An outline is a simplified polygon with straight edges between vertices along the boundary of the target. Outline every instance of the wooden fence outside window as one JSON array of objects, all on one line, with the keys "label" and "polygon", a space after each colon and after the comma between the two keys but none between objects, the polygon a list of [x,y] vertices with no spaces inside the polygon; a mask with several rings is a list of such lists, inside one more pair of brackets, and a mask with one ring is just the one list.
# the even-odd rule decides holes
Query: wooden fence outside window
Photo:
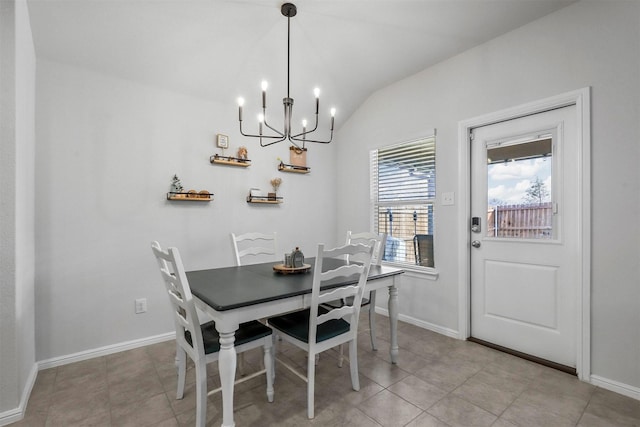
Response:
[{"label": "wooden fence outside window", "polygon": [[552,222],[553,215],[552,206],[552,202],[547,203],[497,206],[488,208],[487,225],[487,236],[500,237],[511,237],[527,239],[549,239],[553,237]]}]

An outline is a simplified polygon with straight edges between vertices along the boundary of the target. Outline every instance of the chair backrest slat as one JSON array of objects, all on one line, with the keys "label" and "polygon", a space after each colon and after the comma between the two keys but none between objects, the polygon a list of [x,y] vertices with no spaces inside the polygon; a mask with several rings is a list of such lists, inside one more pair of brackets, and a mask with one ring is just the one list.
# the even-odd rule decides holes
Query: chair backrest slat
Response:
[{"label": "chair backrest slat", "polygon": [[357,285],[350,286],[344,287],[334,289],[330,291],[323,292],[318,296],[320,304],[332,301],[340,300],[346,298],[351,297],[356,295],[358,291]]},{"label": "chair backrest slat", "polygon": [[326,322],[330,320],[343,318],[354,314],[356,308],[347,305],[342,307],[334,309],[327,313],[320,315],[318,315],[317,320],[317,324],[321,324]]},{"label": "chair backrest slat", "polygon": [[265,233],[252,232],[239,235],[231,232],[231,238],[237,267],[247,263],[243,262],[243,258],[249,256],[270,255],[273,261],[278,257],[277,233]]},{"label": "chair backrest slat", "polygon": [[375,240],[375,246],[372,258],[371,264],[374,265],[380,266],[383,260],[387,237],[387,235],[383,233],[363,232],[355,233],[351,231],[347,231],[347,235],[346,244],[359,243],[367,242],[371,240]]},{"label": "chair backrest slat", "polygon": [[344,265],[332,270],[329,270],[321,273],[321,280],[324,281],[329,281],[329,280],[341,277],[347,277],[358,274],[361,272],[363,266],[360,264],[351,264],[349,265]]}]

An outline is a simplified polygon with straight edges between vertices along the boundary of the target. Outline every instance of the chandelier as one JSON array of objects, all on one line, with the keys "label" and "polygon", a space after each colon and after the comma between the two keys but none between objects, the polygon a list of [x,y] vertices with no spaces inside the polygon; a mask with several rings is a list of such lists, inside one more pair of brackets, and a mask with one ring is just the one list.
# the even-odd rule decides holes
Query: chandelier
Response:
[{"label": "chandelier", "polygon": [[[266,81],[262,81],[262,113],[258,115],[258,134],[248,134],[244,132],[242,127],[243,119],[243,112],[244,98],[238,98],[239,110],[239,120],[240,132],[243,136],[259,138],[261,147],[265,147],[288,139],[293,145],[299,148],[304,148],[306,142],[323,143],[329,143],[332,141],[334,125],[335,108],[330,109],[331,117],[330,137],[327,141],[308,139],[306,136],[317,130],[318,126],[319,104],[319,99],[320,89],[314,88],[315,100],[315,124],[311,130],[307,130],[307,120],[302,120],[302,132],[295,134],[293,133],[291,124],[294,99],[290,97],[289,89],[290,53],[290,19],[297,14],[297,9],[295,5],[291,3],[286,3],[281,6],[281,12],[283,16],[287,17],[287,96],[283,99],[284,111],[284,129],[281,131],[268,124],[266,110],[266,92],[268,85]],[[266,127],[268,129],[268,133],[264,133]]]}]

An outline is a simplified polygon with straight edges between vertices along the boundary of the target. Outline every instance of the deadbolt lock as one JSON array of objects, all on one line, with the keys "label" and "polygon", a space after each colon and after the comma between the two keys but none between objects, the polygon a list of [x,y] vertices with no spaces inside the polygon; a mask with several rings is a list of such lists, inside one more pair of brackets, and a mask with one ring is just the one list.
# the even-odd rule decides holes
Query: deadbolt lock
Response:
[{"label": "deadbolt lock", "polygon": [[480,217],[472,217],[471,227],[471,231],[476,233],[480,233],[481,232]]}]

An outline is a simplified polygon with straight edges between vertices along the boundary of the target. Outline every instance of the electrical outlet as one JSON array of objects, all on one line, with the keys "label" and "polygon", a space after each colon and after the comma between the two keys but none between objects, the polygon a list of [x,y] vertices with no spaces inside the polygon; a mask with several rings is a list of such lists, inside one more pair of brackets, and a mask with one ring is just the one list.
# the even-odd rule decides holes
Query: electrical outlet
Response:
[{"label": "electrical outlet", "polygon": [[147,299],[145,298],[135,299],[135,313],[138,314],[145,313],[147,310]]}]

